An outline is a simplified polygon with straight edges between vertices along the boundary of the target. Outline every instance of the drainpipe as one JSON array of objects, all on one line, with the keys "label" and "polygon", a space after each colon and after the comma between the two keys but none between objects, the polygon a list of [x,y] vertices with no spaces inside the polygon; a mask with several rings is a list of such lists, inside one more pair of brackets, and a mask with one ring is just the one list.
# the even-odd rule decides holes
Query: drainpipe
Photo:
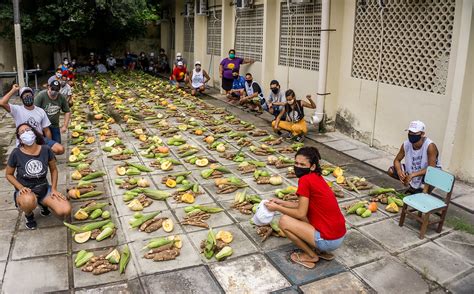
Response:
[{"label": "drainpipe", "polygon": [[324,112],[325,96],[329,93],[326,93],[327,77],[328,60],[329,42],[329,36],[330,28],[329,30],[330,18],[330,0],[322,0],[321,28],[320,37],[320,48],[319,71],[318,84],[316,102],[316,109],[313,117],[310,118],[311,123],[315,125],[319,128],[319,123],[323,121]]},{"label": "drainpipe", "polygon": [[19,4],[19,0],[13,0],[14,23],[14,28],[15,44],[16,52],[17,70],[18,82],[20,87],[24,87],[25,86],[24,79],[24,69],[23,56],[22,43],[21,28],[20,21]]}]

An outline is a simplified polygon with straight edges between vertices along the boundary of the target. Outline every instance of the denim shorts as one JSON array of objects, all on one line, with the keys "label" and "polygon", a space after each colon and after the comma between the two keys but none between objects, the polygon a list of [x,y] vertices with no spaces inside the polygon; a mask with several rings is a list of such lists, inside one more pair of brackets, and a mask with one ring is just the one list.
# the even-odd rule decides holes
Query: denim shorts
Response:
[{"label": "denim shorts", "polygon": [[340,247],[343,241],[345,236],[342,237],[338,239],[332,240],[326,240],[321,237],[319,231],[315,230],[314,236],[316,245],[319,250],[324,252],[333,251]]},{"label": "denim shorts", "polygon": [[[39,190],[35,192],[34,190],[36,190],[33,187],[32,191],[36,193],[37,201],[38,203],[43,204],[43,202],[51,193],[51,185],[47,184],[47,188],[45,189],[39,189]],[[17,190],[15,190],[13,195],[14,197],[14,202],[16,207],[18,208],[17,202],[17,198],[19,191]]]},{"label": "denim shorts", "polygon": [[44,140],[46,145],[48,145],[51,149],[56,143],[57,145],[57,142],[53,140],[48,138],[49,137],[44,136]]},{"label": "denim shorts", "polygon": [[61,132],[59,127],[51,127],[51,126],[49,127],[52,135],[52,140],[58,143],[61,143]]}]

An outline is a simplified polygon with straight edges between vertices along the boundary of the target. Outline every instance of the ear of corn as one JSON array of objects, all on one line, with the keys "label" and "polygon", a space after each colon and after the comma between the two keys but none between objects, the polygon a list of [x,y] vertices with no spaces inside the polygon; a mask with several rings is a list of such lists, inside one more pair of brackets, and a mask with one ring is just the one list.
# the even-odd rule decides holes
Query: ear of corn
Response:
[{"label": "ear of corn", "polygon": [[122,274],[124,273],[130,259],[130,250],[128,246],[129,245],[125,245],[123,250],[121,254],[119,266],[119,270],[120,274]]}]

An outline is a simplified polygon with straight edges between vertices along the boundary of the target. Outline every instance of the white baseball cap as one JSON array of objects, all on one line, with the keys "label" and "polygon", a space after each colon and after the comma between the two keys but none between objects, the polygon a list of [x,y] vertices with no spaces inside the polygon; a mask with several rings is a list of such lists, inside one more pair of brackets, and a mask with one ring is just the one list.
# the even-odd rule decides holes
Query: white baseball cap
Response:
[{"label": "white baseball cap", "polygon": [[408,131],[415,133],[420,132],[424,132],[425,130],[425,124],[422,122],[418,120],[410,122],[408,129],[405,130]]},{"label": "white baseball cap", "polygon": [[254,214],[253,219],[254,224],[260,226],[269,224],[272,220],[275,214],[275,212],[269,211],[265,205],[265,203],[269,201],[267,200],[263,200],[258,204],[256,213]]},{"label": "white baseball cap", "polygon": [[200,61],[196,61],[195,64],[196,65],[201,65],[201,62]]},{"label": "white baseball cap", "polygon": [[31,92],[32,94],[34,93],[32,89],[29,87],[23,87],[19,90],[19,94],[20,98],[25,92]]},{"label": "white baseball cap", "polygon": [[176,57],[181,57],[182,55],[179,51],[176,55]]}]

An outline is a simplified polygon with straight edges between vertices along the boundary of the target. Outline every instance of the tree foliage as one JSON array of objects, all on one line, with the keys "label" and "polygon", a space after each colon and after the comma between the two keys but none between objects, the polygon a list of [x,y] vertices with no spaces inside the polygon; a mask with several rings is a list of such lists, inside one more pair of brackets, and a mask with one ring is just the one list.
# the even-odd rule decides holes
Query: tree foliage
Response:
[{"label": "tree foliage", "polygon": [[[98,38],[105,42],[109,42],[118,40],[125,41],[144,35],[146,23],[159,19],[160,0],[63,0],[22,0],[20,4],[20,15],[23,41],[27,43],[41,43],[56,44],[66,42],[72,39],[91,38]],[[13,38],[13,6],[11,1],[1,0],[0,5],[0,37]]]}]

